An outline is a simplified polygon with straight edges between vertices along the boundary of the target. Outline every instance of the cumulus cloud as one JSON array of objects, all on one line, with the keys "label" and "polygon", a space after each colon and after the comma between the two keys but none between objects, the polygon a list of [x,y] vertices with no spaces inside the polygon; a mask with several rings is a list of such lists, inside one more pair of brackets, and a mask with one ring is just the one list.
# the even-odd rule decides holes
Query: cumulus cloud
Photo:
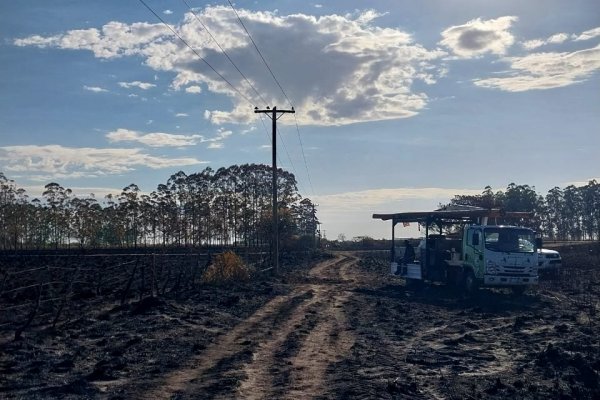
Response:
[{"label": "cumulus cloud", "polygon": [[94,86],[90,86],[84,85],[83,88],[85,90],[97,93],[106,92],[108,92],[108,90],[100,87]]},{"label": "cumulus cloud", "polygon": [[163,14],[168,15],[169,15],[173,14],[173,11],[169,9],[167,9],[163,11]]},{"label": "cumulus cloud", "polygon": [[185,87],[185,92],[190,93],[197,94],[202,92],[201,87],[196,85],[192,85],[194,86],[190,86],[186,88]]},{"label": "cumulus cloud", "polygon": [[535,53],[520,57],[509,57],[504,60],[510,64],[510,70],[499,77],[477,79],[473,82],[478,86],[513,92],[547,89],[562,87],[583,81],[600,70],[600,45],[593,48],[570,52],[551,52]]},{"label": "cumulus cloud", "polygon": [[185,113],[177,113],[176,112],[175,117],[189,117],[189,114]]},{"label": "cumulus cloud", "polygon": [[200,142],[204,138],[200,135],[182,135],[156,132],[144,134],[136,131],[120,128],[115,131],[109,132],[106,136],[110,142],[137,142],[152,147],[181,147],[194,145]]},{"label": "cumulus cloud", "polygon": [[156,87],[156,85],[150,83],[138,81],[134,81],[130,82],[118,82],[118,85],[124,88],[130,88],[135,87],[139,88],[143,90],[147,90],[151,88]]},{"label": "cumulus cloud", "polygon": [[169,168],[201,164],[206,162],[191,157],[177,158],[170,158],[151,155],[143,152],[139,149],[107,148],[77,148],[58,145],[25,145],[23,146],[10,146],[0,147],[0,161],[3,165],[4,170],[12,172],[43,173],[45,178],[61,178],[92,177],[114,174],[119,174],[134,170],[138,167],[147,167],[153,169]]},{"label": "cumulus cloud", "polygon": [[465,24],[451,27],[442,32],[443,39],[439,43],[450,49],[454,54],[460,58],[472,58],[488,53],[503,55],[514,42],[514,37],[509,30],[511,26],[518,18],[514,16],[504,16],[496,19],[484,20],[478,18],[470,21]]},{"label": "cumulus cloud", "polygon": [[151,44],[172,38],[173,34],[162,23],[152,24],[143,22],[130,24],[113,21],[106,24],[100,29],[95,28],[71,30],[66,33],[47,37],[36,35],[14,40],[14,45],[21,46],[54,47],[62,49],[77,50],[88,50],[93,52],[96,58],[114,58],[141,54]]},{"label": "cumulus cloud", "polygon": [[[375,21],[380,14],[371,10],[343,16],[329,15],[317,17],[303,14],[280,15],[276,12],[257,12],[239,9],[239,14],[279,80],[299,112],[297,116],[299,124],[334,125],[411,117],[419,113],[429,102],[427,95],[415,89],[416,80],[431,84],[446,72],[439,62],[447,53],[439,49],[428,50],[415,42],[410,34],[399,29],[377,27]],[[190,51],[165,26],[141,22],[130,24],[112,21],[100,28],[69,31],[59,35],[44,37],[37,35],[15,40],[15,45],[92,51],[96,57],[107,59],[128,56],[142,56],[145,65],[155,70],[172,72],[175,76],[171,84],[174,89],[190,91],[195,86],[205,85],[208,91],[228,96],[232,102],[231,109],[209,110],[207,115],[213,123],[250,122],[256,118],[249,104]],[[196,13],[227,52],[270,105],[287,105],[287,101],[257,58],[252,44],[230,7],[209,6]],[[187,13],[179,24],[172,26],[196,51],[248,98],[259,101],[252,88],[228,62],[192,13]],[[485,48],[497,49],[500,42],[506,45],[508,33],[497,27],[495,32],[502,37]],[[295,51],[285,51],[291,42]]]}]

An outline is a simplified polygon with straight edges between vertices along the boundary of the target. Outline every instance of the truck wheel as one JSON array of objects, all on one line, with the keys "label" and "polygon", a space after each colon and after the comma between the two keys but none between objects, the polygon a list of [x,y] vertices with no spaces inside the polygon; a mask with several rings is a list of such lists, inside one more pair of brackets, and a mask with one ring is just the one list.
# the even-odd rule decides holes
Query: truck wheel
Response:
[{"label": "truck wheel", "polygon": [[513,286],[512,285],[511,290],[514,295],[519,296],[523,295],[527,289],[527,286],[523,286],[525,285],[521,286]]},{"label": "truck wheel", "polygon": [[415,291],[419,291],[423,288],[424,284],[423,280],[406,278],[406,287],[411,290]]},{"label": "truck wheel", "polygon": [[468,270],[464,272],[463,281],[463,292],[466,296],[470,296],[474,294],[476,292],[477,288],[477,282],[474,274],[472,270],[468,269],[470,270]]}]

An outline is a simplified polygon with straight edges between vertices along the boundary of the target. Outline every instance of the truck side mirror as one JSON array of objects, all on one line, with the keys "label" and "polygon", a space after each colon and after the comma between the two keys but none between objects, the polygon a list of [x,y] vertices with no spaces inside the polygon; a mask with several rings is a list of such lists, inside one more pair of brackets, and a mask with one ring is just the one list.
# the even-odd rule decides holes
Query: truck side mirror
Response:
[{"label": "truck side mirror", "polygon": [[480,240],[479,233],[474,233],[472,237],[472,245],[474,246],[478,246]]},{"label": "truck side mirror", "polygon": [[543,246],[543,239],[540,237],[536,237],[535,240],[535,244],[538,249],[541,249]]}]

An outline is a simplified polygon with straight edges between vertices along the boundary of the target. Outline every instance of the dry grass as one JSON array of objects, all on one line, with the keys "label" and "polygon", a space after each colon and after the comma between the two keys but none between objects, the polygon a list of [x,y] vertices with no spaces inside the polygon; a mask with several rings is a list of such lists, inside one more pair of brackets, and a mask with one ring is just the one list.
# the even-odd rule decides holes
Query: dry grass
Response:
[{"label": "dry grass", "polygon": [[231,251],[229,251],[218,255],[214,258],[214,262],[206,269],[202,276],[202,282],[212,284],[221,284],[231,282],[249,281],[250,277],[250,270],[249,268],[238,255]]}]

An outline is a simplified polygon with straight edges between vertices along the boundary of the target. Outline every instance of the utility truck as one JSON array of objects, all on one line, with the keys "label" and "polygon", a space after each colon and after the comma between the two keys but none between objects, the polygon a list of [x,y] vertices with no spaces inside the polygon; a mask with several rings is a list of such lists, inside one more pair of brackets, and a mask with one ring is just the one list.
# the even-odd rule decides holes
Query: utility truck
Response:
[{"label": "utility truck", "polygon": [[[503,212],[498,209],[485,209],[477,207],[461,206],[426,212],[410,212],[391,214],[374,214],[373,218],[392,222],[391,274],[405,278],[411,284],[427,281],[434,282],[443,282],[460,286],[466,292],[473,292],[478,286],[499,287],[509,287],[516,293],[523,293],[529,286],[538,284],[538,248],[542,247],[541,238],[537,238],[534,231],[525,227],[501,225],[487,225],[490,219],[504,218],[517,219],[530,217],[530,213],[512,212]],[[411,223],[418,223],[425,226],[425,237],[417,252],[418,261],[404,262],[401,252],[395,245],[396,225],[400,223],[405,226]],[[453,234],[443,234],[443,226],[460,226],[459,231]],[[434,227],[439,228],[439,233],[429,234]]]}]

